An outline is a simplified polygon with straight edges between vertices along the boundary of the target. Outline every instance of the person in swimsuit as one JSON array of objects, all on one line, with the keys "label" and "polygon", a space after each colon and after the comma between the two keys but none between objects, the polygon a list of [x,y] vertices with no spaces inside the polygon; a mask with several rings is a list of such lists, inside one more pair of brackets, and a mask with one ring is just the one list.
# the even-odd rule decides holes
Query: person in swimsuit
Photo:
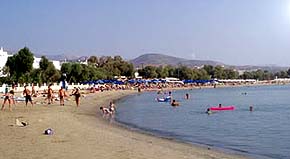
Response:
[{"label": "person in swimsuit", "polygon": [[16,103],[14,97],[15,92],[14,91],[15,87],[16,86],[12,85],[12,89],[9,91],[11,103],[15,106],[16,106]]},{"label": "person in swimsuit", "polygon": [[30,101],[30,102],[33,108],[33,104],[31,96],[31,92],[27,87],[26,85],[24,88],[23,94],[25,97],[26,106],[25,104],[26,108],[27,106],[28,101]]},{"label": "person in swimsuit", "polygon": [[186,93],[185,98],[185,99],[189,99],[190,97],[188,93]]},{"label": "person in swimsuit", "polygon": [[12,111],[11,107],[11,103],[10,96],[8,92],[8,88],[5,89],[5,93],[4,97],[5,95],[4,99],[1,110],[4,110],[5,105],[8,100],[9,106],[9,110]]},{"label": "person in swimsuit", "polygon": [[109,109],[110,108],[100,107],[100,111],[101,110],[103,114],[110,114],[110,115],[114,113]]},{"label": "person in swimsuit", "polygon": [[77,107],[79,107],[80,103],[80,97],[81,95],[78,88],[75,88],[72,94],[73,95],[75,96],[75,99]]},{"label": "person in swimsuit", "polygon": [[171,106],[179,106],[179,104],[176,100],[172,100]]},{"label": "person in swimsuit", "polygon": [[209,107],[206,111],[207,114],[209,115],[213,113],[210,109]]},{"label": "person in swimsuit", "polygon": [[51,104],[53,101],[53,96],[52,98],[53,94],[53,90],[51,89],[51,85],[49,85],[48,88],[48,92],[47,96],[48,104]]},{"label": "person in swimsuit", "polygon": [[116,108],[114,103],[112,102],[110,102],[109,107],[109,109],[113,114],[116,110]]},{"label": "person in swimsuit", "polygon": [[61,89],[59,91],[60,105],[63,106],[64,106],[64,102],[65,92],[62,86]]},{"label": "person in swimsuit", "polygon": [[35,90],[34,85],[32,85],[32,91],[31,95],[32,97],[36,95],[36,91]]}]

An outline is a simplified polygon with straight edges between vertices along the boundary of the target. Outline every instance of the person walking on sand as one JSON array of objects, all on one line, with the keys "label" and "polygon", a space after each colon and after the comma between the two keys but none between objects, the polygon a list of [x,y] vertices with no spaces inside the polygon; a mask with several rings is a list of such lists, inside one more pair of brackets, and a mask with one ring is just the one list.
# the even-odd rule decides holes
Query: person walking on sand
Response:
[{"label": "person walking on sand", "polygon": [[23,94],[25,97],[25,101],[26,105],[25,105],[27,108],[27,105],[28,102],[29,100],[33,108],[33,104],[31,96],[31,91],[26,87],[28,86],[24,86],[24,89]]},{"label": "person walking on sand", "polygon": [[48,88],[48,92],[47,96],[48,104],[52,104],[53,100],[52,97],[53,99],[52,95],[53,97],[53,91],[51,87],[51,85],[49,85]]},{"label": "person walking on sand", "polygon": [[73,91],[72,95],[76,96],[75,97],[75,99],[77,107],[79,107],[80,103],[80,97],[81,95],[78,88],[75,88]]},{"label": "person walking on sand", "polygon": [[8,92],[8,88],[6,90],[5,88],[5,93],[4,97],[5,95],[4,99],[1,110],[3,111],[6,103],[8,100],[9,106],[9,110],[12,111],[11,107],[11,103],[10,96]]},{"label": "person walking on sand", "polygon": [[64,106],[64,102],[65,92],[62,86],[61,89],[59,91],[60,105],[63,106]]}]

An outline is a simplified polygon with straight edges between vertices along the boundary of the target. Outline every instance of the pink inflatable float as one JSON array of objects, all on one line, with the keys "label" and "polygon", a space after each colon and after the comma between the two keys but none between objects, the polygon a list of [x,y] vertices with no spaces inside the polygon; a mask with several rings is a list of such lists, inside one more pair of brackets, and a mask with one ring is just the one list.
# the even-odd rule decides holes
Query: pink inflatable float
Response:
[{"label": "pink inflatable float", "polygon": [[233,106],[224,106],[220,107],[210,107],[210,110],[215,111],[229,110],[233,110],[236,108]]}]

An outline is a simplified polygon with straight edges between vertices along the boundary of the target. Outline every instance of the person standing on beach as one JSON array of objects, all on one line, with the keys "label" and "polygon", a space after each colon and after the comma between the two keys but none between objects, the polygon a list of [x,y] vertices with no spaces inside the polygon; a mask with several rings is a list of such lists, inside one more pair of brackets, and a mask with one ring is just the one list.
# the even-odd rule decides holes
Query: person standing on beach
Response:
[{"label": "person standing on beach", "polygon": [[36,93],[33,83],[32,86],[32,91],[31,96],[34,96]]},{"label": "person standing on beach", "polygon": [[9,91],[11,103],[15,106],[16,106],[16,103],[14,98],[16,98],[14,96],[15,92],[14,91],[15,87],[13,83],[12,87],[13,88]]},{"label": "person standing on beach", "polygon": [[80,96],[81,96],[78,88],[75,88],[73,91],[72,95],[76,96],[75,97],[75,99],[77,107],[79,107],[80,103]]},{"label": "person standing on beach", "polygon": [[60,105],[63,106],[64,106],[64,102],[65,92],[62,86],[61,89],[59,91]]},{"label": "person standing on beach", "polygon": [[31,91],[26,87],[28,86],[24,86],[23,96],[24,94],[25,98],[26,105],[25,105],[27,108],[27,105],[28,102],[29,100],[33,108],[33,104],[31,96]]},{"label": "person standing on beach", "polygon": [[53,91],[51,88],[51,85],[49,85],[48,88],[48,92],[47,96],[48,104],[51,104],[53,100],[52,101]]},{"label": "person standing on beach", "polygon": [[9,110],[12,111],[11,107],[11,103],[10,96],[8,92],[8,88],[6,90],[5,88],[5,93],[4,97],[5,95],[4,99],[1,110],[4,110],[5,105],[8,100],[9,106]]},{"label": "person standing on beach", "polygon": [[109,110],[113,113],[116,111],[116,107],[114,103],[112,102],[110,102],[109,106]]}]

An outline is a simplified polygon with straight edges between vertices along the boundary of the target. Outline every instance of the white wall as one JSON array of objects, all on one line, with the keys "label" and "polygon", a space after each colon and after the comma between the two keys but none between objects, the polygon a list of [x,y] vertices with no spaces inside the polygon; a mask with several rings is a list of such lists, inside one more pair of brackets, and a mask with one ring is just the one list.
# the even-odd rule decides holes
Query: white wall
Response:
[{"label": "white wall", "polygon": [[5,66],[8,59],[8,57],[12,56],[13,55],[8,55],[8,53],[6,51],[5,52],[1,46],[0,51],[0,77],[3,77],[4,76],[2,72],[3,67]]}]

